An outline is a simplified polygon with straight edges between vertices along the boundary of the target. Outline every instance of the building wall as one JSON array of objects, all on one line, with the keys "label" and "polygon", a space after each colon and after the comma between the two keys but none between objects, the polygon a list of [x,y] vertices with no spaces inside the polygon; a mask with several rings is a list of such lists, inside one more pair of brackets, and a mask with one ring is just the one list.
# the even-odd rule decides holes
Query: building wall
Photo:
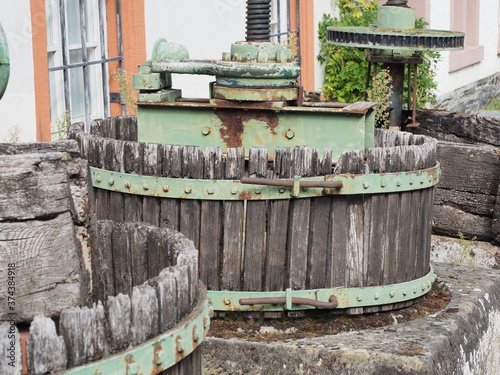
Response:
[{"label": "building wall", "polygon": [[35,116],[35,101],[33,55],[31,32],[31,24],[30,2],[26,1],[13,2],[8,0],[0,0],[0,21],[6,35],[9,46],[10,68],[10,79],[5,93],[0,102],[0,142],[7,140],[8,131],[18,127],[21,140],[26,141],[34,141],[36,137]]}]

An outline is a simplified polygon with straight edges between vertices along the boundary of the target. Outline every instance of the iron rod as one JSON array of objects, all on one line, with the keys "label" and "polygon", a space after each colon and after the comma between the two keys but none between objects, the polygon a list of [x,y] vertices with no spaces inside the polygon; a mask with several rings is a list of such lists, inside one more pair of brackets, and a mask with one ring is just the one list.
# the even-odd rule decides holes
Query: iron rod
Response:
[{"label": "iron rod", "polygon": [[[60,19],[61,33],[61,44],[63,65],[68,65],[68,48],[66,38],[66,21],[65,0],[59,0]],[[65,108],[67,113],[71,113],[71,106],[69,78],[69,74],[68,69],[64,69],[63,72],[64,92]]]},{"label": "iron rod", "polygon": [[104,14],[105,8],[105,4],[104,0],[98,0],[99,26],[101,57],[101,73],[102,85],[103,103],[104,117],[110,117],[110,109],[109,86],[109,79],[107,66],[106,61],[107,50],[106,45],[107,47],[105,32],[105,19]]},{"label": "iron rod", "polygon": [[[80,20],[81,43],[82,51],[82,62],[88,62],[87,45],[86,10],[85,2],[84,0],[79,0]],[[88,132],[90,128],[90,96],[89,77],[88,66],[84,65],[82,68],[84,89],[83,90],[84,97],[85,117],[85,127]]]},{"label": "iron rod", "polygon": [[[122,29],[121,8],[121,0],[116,0],[116,8],[117,28],[118,50],[119,55],[123,59],[119,60],[120,70],[120,74],[122,74],[124,70],[123,51]],[[126,115],[126,105],[127,104],[123,103],[121,104],[122,108],[122,115]]]},{"label": "iron rod", "polygon": [[49,68],[49,72],[50,72],[69,69],[74,68],[99,64],[107,63],[115,61],[119,61],[123,59],[120,57],[115,57],[113,58],[108,58],[77,63],[58,66]]},{"label": "iron rod", "polygon": [[[241,183],[248,184],[264,185],[268,186],[287,187],[294,187],[294,180],[285,180],[262,178],[242,177],[240,180]],[[299,186],[309,188],[322,188],[341,189],[343,185],[341,181],[300,181]]]},{"label": "iron rod", "polygon": [[[312,299],[306,298],[296,297],[292,297],[292,304],[313,306],[322,309],[334,309],[338,306],[338,302],[335,296],[332,295],[329,299],[329,302],[320,301]],[[251,305],[274,304],[286,304],[286,297],[263,297],[261,298],[252,298],[240,299],[239,302],[240,305]]]}]

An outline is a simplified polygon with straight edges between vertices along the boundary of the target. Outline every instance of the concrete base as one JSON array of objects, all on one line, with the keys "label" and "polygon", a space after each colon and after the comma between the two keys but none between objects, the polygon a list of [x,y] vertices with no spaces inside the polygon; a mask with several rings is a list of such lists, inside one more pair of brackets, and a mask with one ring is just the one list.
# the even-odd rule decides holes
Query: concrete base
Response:
[{"label": "concrete base", "polygon": [[234,375],[239,374],[357,374],[361,375],[374,374],[430,374],[434,375],[489,374],[499,374],[500,364],[500,271],[439,263],[434,265],[439,282],[447,286],[451,292],[453,298],[445,309],[433,315],[410,322],[386,327],[293,341],[264,343],[233,339],[208,338],[203,345],[204,374]]}]

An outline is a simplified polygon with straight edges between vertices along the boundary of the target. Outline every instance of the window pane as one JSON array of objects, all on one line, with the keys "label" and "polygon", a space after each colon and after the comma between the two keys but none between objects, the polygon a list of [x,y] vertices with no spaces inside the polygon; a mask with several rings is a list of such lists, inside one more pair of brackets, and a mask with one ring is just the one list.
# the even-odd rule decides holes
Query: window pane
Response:
[{"label": "window pane", "polygon": [[68,35],[67,36],[68,43],[71,45],[81,45],[81,32],[80,19],[79,0],[66,0],[66,13],[67,17],[66,22]]},{"label": "window pane", "polygon": [[[69,69],[70,82],[71,100],[71,105],[72,119],[80,118],[85,116],[84,86],[83,81],[83,68],[79,67],[80,68],[75,68]],[[70,63],[80,62],[82,58],[81,50],[69,51]]]}]

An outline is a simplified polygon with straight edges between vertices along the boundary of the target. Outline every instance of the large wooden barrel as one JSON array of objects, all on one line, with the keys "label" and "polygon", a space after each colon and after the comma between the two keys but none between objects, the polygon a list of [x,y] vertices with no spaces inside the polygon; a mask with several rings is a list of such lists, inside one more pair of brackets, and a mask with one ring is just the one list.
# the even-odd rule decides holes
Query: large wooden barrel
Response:
[{"label": "large wooden barrel", "polygon": [[[247,159],[242,149],[228,149],[224,155],[220,149],[136,142],[136,122],[132,116],[94,121],[90,135],[73,130],[81,148],[82,156],[90,161],[98,218],[117,221],[137,220],[178,230],[192,240],[200,251],[200,277],[209,289],[210,298],[216,310],[257,311],[302,310],[312,308],[332,308],[352,314],[397,308],[410,304],[430,289],[433,277],[429,264],[433,192],[440,175],[436,160],[436,142],[431,138],[393,131],[376,131],[376,147],[365,150],[345,150],[338,160],[331,160],[331,150],[311,147],[279,148],[270,153],[267,149],[251,148]],[[264,178],[258,186],[241,183],[243,177]],[[324,188],[324,180],[343,183],[341,188]],[[283,186],[272,187],[275,182]]]},{"label": "large wooden barrel", "polygon": [[[0,213],[0,274],[5,282],[0,285],[2,306],[0,320],[0,349],[4,354],[0,364],[0,374],[21,375],[23,365],[28,374],[66,373],[71,374],[201,374],[201,356],[198,346],[203,341],[210,324],[208,300],[205,287],[198,280],[198,253],[192,242],[176,231],[140,223],[117,223],[110,221],[97,221],[92,225],[93,239],[89,239],[90,231],[84,235],[92,247],[90,263],[93,284],[91,289],[82,259],[81,247],[76,235],[83,213],[76,207],[84,192],[86,163],[71,157],[78,154],[76,141],[55,144],[8,146],[0,145],[0,152],[10,156],[0,156],[0,179],[6,188],[1,194]],[[83,221],[93,222],[86,209],[87,216]],[[29,326],[29,338],[25,341],[25,332]]]}]

